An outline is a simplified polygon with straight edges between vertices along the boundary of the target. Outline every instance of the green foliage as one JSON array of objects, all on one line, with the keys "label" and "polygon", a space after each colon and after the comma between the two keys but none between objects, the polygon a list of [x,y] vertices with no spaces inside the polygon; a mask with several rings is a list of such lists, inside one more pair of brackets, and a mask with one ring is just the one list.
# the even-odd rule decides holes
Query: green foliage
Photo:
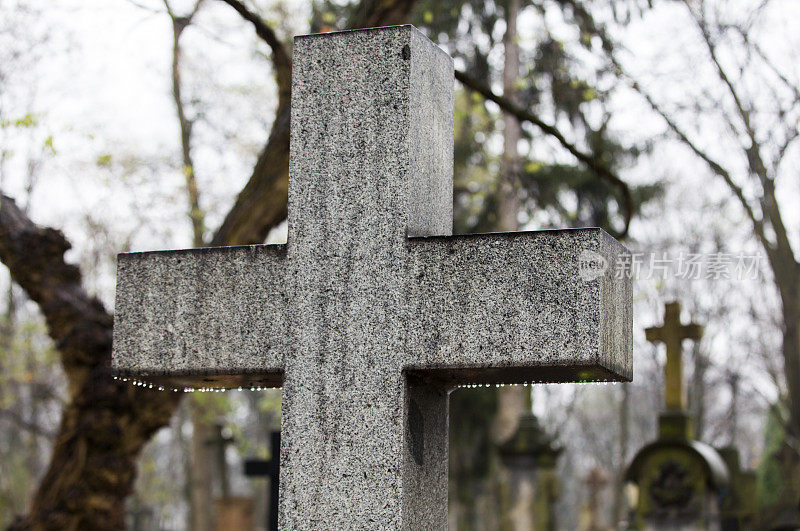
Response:
[{"label": "green foliage", "polygon": [[4,129],[13,127],[20,128],[31,128],[37,126],[39,123],[39,116],[33,113],[29,113],[19,118],[6,120],[0,120],[0,129]]},{"label": "green foliage", "polygon": [[[607,128],[608,116],[604,106],[609,94],[598,87],[614,85],[601,82],[611,75],[600,67],[591,67],[577,57],[581,49],[594,53],[601,39],[595,38],[600,30],[586,12],[572,9],[568,2],[555,7],[551,2],[523,2],[523,9],[533,9],[543,18],[552,10],[558,10],[565,22],[577,25],[580,30],[578,41],[568,43],[550,34],[545,24],[540,38],[532,42],[519,41],[521,65],[520,75],[515,84],[516,98],[522,106],[541,116],[554,115],[559,126],[579,147],[594,154],[598,160],[614,171],[633,161],[642,151],[636,146],[623,146],[613,139]],[[624,207],[619,189],[608,184],[581,164],[554,163],[541,159],[534,147],[550,142],[536,129],[526,123],[522,129],[527,149],[521,151],[523,170],[518,179],[528,219],[536,219],[536,226],[599,226],[609,230],[619,223]],[[500,174],[499,126],[503,114],[489,108],[480,96],[472,99],[456,96],[455,173],[456,177],[455,232],[484,232],[496,229],[498,206],[498,178]],[[488,3],[466,0],[448,3],[445,10],[437,0],[423,0],[417,7],[412,22],[423,28],[436,40],[448,43],[448,50],[470,76],[490,85],[501,77],[498,61],[490,57],[501,43],[505,13],[505,2]],[[635,208],[659,195],[660,187],[648,186],[631,189]],[[635,1],[614,3],[620,15],[644,8]]]},{"label": "green foliage", "polygon": [[343,4],[328,0],[312,1],[312,14],[310,22],[310,32],[313,33],[341,29],[347,27],[347,20],[353,13],[357,7],[358,3]]},{"label": "green foliage", "polygon": [[[439,36],[445,35],[453,45],[449,47],[450,54],[456,59],[464,62],[465,70],[478,79],[491,80],[493,72],[489,63],[488,52],[497,44],[495,27],[503,18],[503,7],[494,3],[475,0],[459,0],[444,3],[437,0],[423,0],[418,2],[409,22],[429,33],[434,41],[439,40]],[[487,38],[486,43],[482,42],[476,36]]]},{"label": "green foliage", "polygon": [[57,153],[55,148],[54,146],[54,142],[53,135],[49,135],[43,142],[43,146],[50,154],[54,155]]},{"label": "green foliage", "polygon": [[491,153],[487,146],[487,141],[495,126],[496,120],[487,110],[483,99],[476,94],[462,90],[457,90],[455,100],[454,185],[454,232],[459,233],[481,231],[494,223],[493,219],[486,219],[496,211],[492,203],[495,197],[496,177],[499,170],[498,156]]},{"label": "green foliage", "polygon": [[258,406],[259,411],[263,414],[265,414],[274,419],[280,426],[281,402],[282,393],[281,389],[266,389],[268,390],[262,391]]},{"label": "green foliage", "polygon": [[764,431],[764,449],[761,460],[757,469],[757,485],[760,507],[769,507],[779,502],[784,480],[784,475],[779,456],[785,440],[785,433],[782,422],[771,410],[767,415]]},{"label": "green foliage", "polygon": [[[613,223],[615,215],[621,207],[621,200],[618,189],[607,182],[598,179],[596,175],[584,167],[559,164],[545,164],[541,162],[529,161],[521,171],[521,181],[526,198],[533,207],[551,212],[551,218],[572,226],[596,226],[608,229]],[[641,205],[662,195],[664,186],[659,183],[632,187],[632,193],[635,205]],[[565,201],[565,197],[570,197],[572,201]]]}]

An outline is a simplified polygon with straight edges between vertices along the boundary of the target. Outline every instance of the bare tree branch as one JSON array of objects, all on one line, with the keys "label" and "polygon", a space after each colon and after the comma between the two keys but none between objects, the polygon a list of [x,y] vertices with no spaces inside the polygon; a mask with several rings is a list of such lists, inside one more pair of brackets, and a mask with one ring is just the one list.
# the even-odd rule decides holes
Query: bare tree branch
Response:
[{"label": "bare tree branch", "polygon": [[239,0],[221,0],[225,3],[232,7],[243,18],[252,24],[259,38],[268,44],[272,51],[272,59],[278,80],[279,88],[290,85],[291,79],[291,60],[285,45],[278,38],[273,29],[266,24],[260,16],[248,9],[244,3]]},{"label": "bare tree branch", "polygon": [[769,240],[765,231],[763,218],[757,216],[753,207],[744,195],[743,189],[735,182],[730,172],[697,145],[675,121],[655,100],[646,90],[641,87],[637,80],[626,71],[618,60],[614,51],[618,48],[616,43],[612,40],[603,27],[594,23],[593,19],[580,2],[573,0],[564,0],[580,17],[586,21],[601,40],[603,49],[606,53],[608,59],[619,77],[627,82],[649,105],[665,122],[672,133],[686,146],[708,165],[712,172],[723,179],[741,205],[746,214],[753,224],[756,235],[768,253],[774,253],[775,249],[774,243]]},{"label": "bare tree branch", "polygon": [[[757,42],[749,41],[749,36],[740,29],[741,36],[749,46],[759,57],[767,67],[784,85],[792,94],[794,98],[789,110],[783,109],[779,109],[780,114],[785,116],[790,112],[792,108],[800,104],[800,86],[793,83],[785,76],[769,58]],[[777,175],[778,168],[791,144],[795,141],[800,134],[800,120],[796,119],[791,127],[788,128],[783,142],[779,143],[775,151],[774,171]]]},{"label": "bare tree branch", "polygon": [[486,99],[494,102],[505,112],[512,114],[522,121],[527,121],[540,129],[546,134],[553,137],[571,154],[586,166],[599,177],[608,182],[619,189],[622,196],[625,213],[625,228],[614,236],[624,238],[628,232],[633,212],[633,202],[629,186],[595,157],[580,150],[573,143],[569,142],[557,128],[543,121],[536,115],[505,97],[495,94],[490,88],[461,71],[455,70],[455,78],[469,89],[481,94]]},{"label": "bare tree branch", "polygon": [[787,151],[798,137],[800,134],[800,120],[798,120],[793,130],[789,132],[783,142],[779,144],[776,150],[775,161],[775,165],[776,171],[783,160]]},{"label": "bare tree branch", "polygon": [[[753,207],[745,197],[741,187],[736,184],[728,170],[702,150],[679,128],[677,124],[631,76],[627,75],[612,51],[608,53],[609,59],[620,76],[628,81],[634,90],[644,97],[654,111],[664,119],[671,131],[718,175],[723,179],[741,204],[754,226],[754,233],[765,249],[781,299],[783,338],[782,351],[786,384],[789,416],[784,425],[788,436],[797,438],[800,434],[800,351],[798,337],[800,333],[800,268],[787,233],[776,197],[774,177],[767,173],[760,155],[760,146],[750,119],[750,109],[745,106],[734,83],[726,73],[717,56],[714,44],[704,20],[699,20],[697,14],[693,12],[690,4],[685,0],[689,11],[698,23],[702,35],[722,83],[726,86],[732,97],[746,129],[751,144],[742,143],[741,148],[746,156],[749,168],[748,177],[753,177],[762,185],[762,193],[757,198],[761,211],[760,217],[756,217]],[[766,233],[765,226],[770,227],[775,234],[773,242]],[[604,44],[604,49],[613,50],[612,46]],[[602,39],[608,39],[604,33],[599,33]]]},{"label": "bare tree branch", "polygon": [[748,159],[753,173],[763,180],[770,178],[760,153],[760,146],[751,118],[751,106],[745,103],[735,85],[721,63],[717,52],[717,48],[704,16],[695,12],[688,0],[684,0],[687,10],[694,21],[700,32],[703,41],[709,53],[710,58],[720,79],[728,90],[751,144],[747,150]]},{"label": "bare tree branch", "polygon": [[773,243],[768,240],[765,233],[762,219],[756,216],[754,209],[744,195],[743,189],[735,183],[729,171],[704,151],[693,141],[646,91],[636,82],[627,77],[632,88],[643,97],[654,111],[664,120],[668,127],[678,139],[708,165],[712,172],[722,178],[738,200],[753,224],[757,235],[767,249],[773,249]]},{"label": "bare tree branch", "polygon": [[722,83],[726,86],[746,131],[750,144],[741,146],[747,157],[748,165],[752,174],[756,176],[762,184],[763,192],[760,200],[763,217],[768,221],[776,236],[774,252],[794,264],[795,260],[790,241],[776,198],[774,178],[768,170],[761,154],[761,146],[751,119],[751,106],[744,102],[736,86],[721,64],[715,43],[703,14],[697,14],[688,0],[683,0],[688,10],[699,30],[712,62]]},{"label": "bare tree branch", "polygon": [[200,204],[200,194],[196,176],[196,170],[191,152],[193,120],[187,117],[184,106],[182,91],[181,68],[181,56],[182,52],[180,41],[184,30],[188,27],[200,6],[202,0],[197,1],[193,11],[185,17],[178,17],[171,10],[168,0],[163,0],[171,20],[173,29],[172,61],[171,68],[172,94],[180,129],[182,161],[182,171],[185,180],[189,206],[189,216],[192,225],[193,245],[202,247],[205,230],[205,216]]},{"label": "bare tree branch", "polygon": [[785,76],[769,58],[758,43],[750,41],[748,37],[743,36],[759,57],[769,69],[793,94],[795,99],[793,103],[800,103],[800,86],[793,83]]},{"label": "bare tree branch", "polygon": [[278,105],[275,119],[267,142],[257,161],[250,178],[238,196],[233,206],[212,239],[211,245],[255,244],[263,242],[270,230],[284,220],[287,213],[289,146],[289,128],[291,85],[291,59],[285,46],[277,37],[275,33],[258,15],[250,11],[240,0],[222,0],[233,8],[246,20],[252,24],[258,36],[269,45],[272,51],[272,60],[278,87]]},{"label": "bare tree branch", "polygon": [[159,14],[163,13],[163,12],[159,10],[140,3],[134,0],[126,0],[128,3],[136,7],[145,11],[147,11],[154,14]]}]

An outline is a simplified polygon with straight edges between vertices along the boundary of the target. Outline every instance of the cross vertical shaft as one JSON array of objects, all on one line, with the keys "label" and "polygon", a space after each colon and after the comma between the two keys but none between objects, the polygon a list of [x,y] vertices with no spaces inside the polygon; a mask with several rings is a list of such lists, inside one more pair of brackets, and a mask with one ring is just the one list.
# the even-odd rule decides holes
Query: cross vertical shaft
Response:
[{"label": "cross vertical shaft", "polygon": [[291,282],[292,355],[286,359],[282,424],[282,447],[296,450],[282,456],[281,499],[292,499],[292,510],[281,512],[282,528],[301,528],[308,522],[325,522],[330,528],[436,528],[446,525],[446,513],[426,508],[446,506],[446,440],[447,395],[407,381],[401,370],[408,349],[404,325],[411,319],[406,303],[410,263],[407,236],[450,235],[452,226],[453,110],[453,67],[451,58],[412,26],[296,37],[294,43],[290,153],[288,258]]},{"label": "cross vertical shaft", "polygon": [[681,325],[680,314],[681,310],[679,302],[670,302],[665,305],[664,324],[659,327],[653,327],[646,329],[646,339],[651,342],[661,342],[665,344],[667,355],[665,367],[665,407],[668,412],[686,411],[687,401],[686,386],[684,385],[683,370],[682,343],[684,339],[699,341],[702,336],[703,326],[693,323],[686,325]]}]

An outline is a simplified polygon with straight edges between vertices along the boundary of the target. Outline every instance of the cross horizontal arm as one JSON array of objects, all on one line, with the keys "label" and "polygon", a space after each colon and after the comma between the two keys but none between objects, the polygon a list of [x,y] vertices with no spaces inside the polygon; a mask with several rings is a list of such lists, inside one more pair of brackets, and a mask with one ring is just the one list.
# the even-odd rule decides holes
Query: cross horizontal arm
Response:
[{"label": "cross horizontal arm", "polygon": [[630,278],[616,278],[613,270],[617,255],[628,252],[600,228],[409,239],[408,243],[412,258],[411,308],[409,329],[407,370],[437,377],[454,384],[630,380],[632,367],[631,322],[632,291]]},{"label": "cross horizontal arm", "polygon": [[280,386],[287,333],[287,302],[284,284],[285,272],[285,245],[268,245],[120,254],[118,260],[116,312],[114,331],[114,353],[112,364],[117,374],[174,387],[187,386]]},{"label": "cross horizontal arm", "polygon": [[694,323],[690,323],[690,324],[682,326],[680,336],[684,339],[690,339],[695,341],[699,341],[702,337],[704,329],[703,325],[699,325]]},{"label": "cross horizontal arm", "polygon": [[649,342],[653,342],[664,341],[663,336],[663,327],[652,327],[645,329],[646,340]]}]

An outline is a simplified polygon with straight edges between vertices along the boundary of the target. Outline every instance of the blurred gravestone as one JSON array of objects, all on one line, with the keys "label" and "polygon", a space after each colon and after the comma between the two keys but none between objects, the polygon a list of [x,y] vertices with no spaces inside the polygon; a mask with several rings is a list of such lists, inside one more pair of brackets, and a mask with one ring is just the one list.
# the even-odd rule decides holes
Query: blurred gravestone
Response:
[{"label": "blurred gravestone", "polygon": [[244,475],[249,478],[268,478],[269,482],[267,529],[271,531],[276,531],[278,528],[278,514],[280,459],[280,431],[273,431],[270,435],[271,445],[270,450],[271,454],[271,458],[267,460],[251,458],[244,461]]},{"label": "blurred gravestone", "polygon": [[229,472],[226,455],[228,446],[235,442],[233,438],[225,434],[225,427],[220,423],[215,423],[211,428],[212,436],[204,442],[211,447],[215,463],[214,469],[219,483],[219,496],[215,501],[215,531],[234,531],[251,529],[253,517],[253,500],[245,497],[231,495]]},{"label": "blurred gravestone", "polygon": [[508,522],[502,522],[504,528],[519,530],[532,529],[545,531],[558,528],[555,508],[560,492],[560,483],[556,473],[556,461],[562,449],[555,445],[553,440],[540,425],[537,418],[530,410],[531,405],[528,401],[526,413],[521,416],[517,430],[511,438],[499,447],[499,453],[509,477],[509,489],[511,496],[508,513]]},{"label": "blurred gravestone", "polygon": [[447,524],[447,468],[448,392],[458,385],[566,381],[630,380],[631,373],[631,279],[609,268],[628,251],[600,229],[589,229],[452,236],[453,65],[449,57],[411,25],[295,37],[292,93],[288,244],[125,254],[119,257],[113,364],[120,377],[131,377],[165,389],[283,386],[279,516],[281,528],[444,528]]},{"label": "blurred gravestone", "polygon": [[637,498],[632,517],[632,527],[638,529],[719,529],[721,522],[721,502],[729,486],[729,472],[726,463],[714,448],[694,439],[691,418],[686,410],[686,394],[682,366],[682,340],[687,339],[700,340],[703,328],[693,323],[681,325],[679,302],[665,304],[664,326],[646,329],[646,336],[649,341],[666,344],[667,357],[665,369],[665,411],[659,416],[659,436],[657,440],[641,449],[635,456],[628,468],[625,479],[637,486]]},{"label": "blurred gravestone", "polygon": [[609,483],[609,478],[607,473],[601,468],[595,467],[589,471],[584,481],[586,488],[586,499],[582,508],[579,527],[582,531],[600,531],[609,529],[604,523],[602,507],[602,497],[604,489]]}]

